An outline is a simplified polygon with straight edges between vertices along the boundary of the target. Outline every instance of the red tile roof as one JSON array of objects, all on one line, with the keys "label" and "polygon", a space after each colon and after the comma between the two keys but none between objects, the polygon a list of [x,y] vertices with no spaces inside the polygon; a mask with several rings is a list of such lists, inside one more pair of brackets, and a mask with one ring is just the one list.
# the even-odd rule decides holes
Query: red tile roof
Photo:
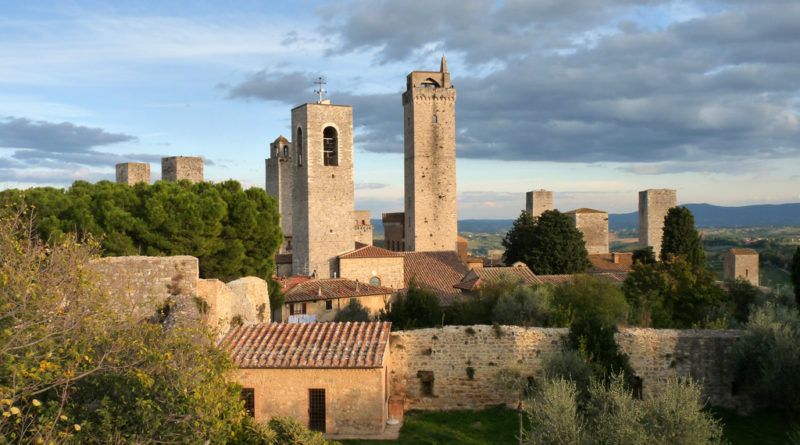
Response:
[{"label": "red tile roof", "polygon": [[421,287],[434,291],[439,298],[442,305],[449,305],[454,301],[463,297],[461,291],[452,287],[459,283],[464,276],[469,270],[455,251],[441,251],[437,252],[404,252],[404,284],[406,289],[413,277]]},{"label": "red tile roof", "polygon": [[241,368],[382,368],[390,333],[391,323],[385,322],[341,323],[266,323],[233,327],[220,342],[221,347],[229,353],[235,365]]},{"label": "red tile roof", "polygon": [[340,259],[361,258],[393,257],[398,257],[402,256],[402,253],[392,251],[375,246],[367,245],[363,245],[363,247],[358,248],[355,250],[339,256]]},{"label": "red tile roof", "polygon": [[470,291],[474,290],[487,282],[501,279],[505,277],[516,280],[520,280],[526,284],[538,284],[537,276],[525,265],[520,267],[502,267],[478,268],[470,271],[462,278],[461,282],[455,285],[455,287],[463,290]]},{"label": "red tile roof", "polygon": [[[536,278],[539,282],[539,284],[543,284],[548,283],[556,286],[561,284],[572,283],[579,274],[564,274],[562,275],[537,275]],[[627,273],[623,272],[619,272],[615,273],[588,273],[589,276],[619,284],[623,282],[627,276]]]},{"label": "red tile roof", "polygon": [[[607,272],[628,272],[632,271],[632,266],[633,262],[632,253],[618,253],[601,254],[589,254],[589,259],[592,264],[590,272],[594,273]],[[615,256],[618,260],[618,262],[614,262]]]},{"label": "red tile roof", "polygon": [[309,279],[295,284],[287,290],[283,289],[286,296],[286,302],[294,302],[311,301],[341,298],[346,298],[393,294],[396,290],[386,287],[380,286],[376,286],[347,279],[337,278],[339,279]]}]

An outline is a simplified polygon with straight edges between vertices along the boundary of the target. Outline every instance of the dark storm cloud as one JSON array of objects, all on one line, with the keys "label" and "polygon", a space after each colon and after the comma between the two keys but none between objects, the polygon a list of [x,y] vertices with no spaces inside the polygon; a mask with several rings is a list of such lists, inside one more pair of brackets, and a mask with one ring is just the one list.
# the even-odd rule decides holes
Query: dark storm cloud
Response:
[{"label": "dark storm cloud", "polygon": [[308,73],[299,72],[283,73],[271,71],[265,69],[252,74],[244,81],[234,86],[223,84],[217,86],[228,91],[228,97],[234,99],[256,99],[289,103],[297,102],[299,97],[303,97],[302,92],[309,89],[315,77]]},{"label": "dark storm cloud", "polygon": [[[628,171],[652,174],[707,170],[711,162],[720,169],[749,160],[800,157],[800,117],[797,110],[800,93],[800,28],[800,2],[728,2],[690,5],[697,10],[694,18],[683,20],[662,19],[675,7],[688,5],[661,1],[612,1],[578,0],[570,2],[511,0],[498,4],[489,0],[447,0],[414,7],[403,0],[387,0],[379,3],[355,1],[350,7],[326,11],[324,31],[336,41],[332,52],[375,52],[381,62],[409,64],[411,68],[430,69],[431,54],[446,51],[465,62],[460,71],[451,73],[457,90],[457,147],[459,158],[575,162],[661,163],[632,166]],[[338,94],[338,103],[353,104],[357,147],[372,152],[402,152],[402,115],[398,93],[374,95]],[[284,100],[291,105],[286,88],[294,87],[293,97],[306,88],[312,75],[300,73],[281,74],[262,72],[230,89],[230,97]],[[423,58],[426,66],[415,66]]]},{"label": "dark storm cloud", "polygon": [[109,133],[102,129],[76,125],[68,122],[55,123],[40,121],[34,121],[24,118],[10,117],[0,120],[0,148],[23,149],[54,153],[78,153],[88,151],[95,147],[137,140],[133,135]]}]

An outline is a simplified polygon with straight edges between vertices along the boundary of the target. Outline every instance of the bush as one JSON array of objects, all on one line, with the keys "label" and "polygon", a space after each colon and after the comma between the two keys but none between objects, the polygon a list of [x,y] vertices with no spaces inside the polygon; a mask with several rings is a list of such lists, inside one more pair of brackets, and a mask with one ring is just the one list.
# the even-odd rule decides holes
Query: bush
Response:
[{"label": "bush", "polygon": [[542,361],[542,366],[544,377],[548,379],[562,379],[571,381],[575,384],[579,394],[588,394],[589,387],[595,376],[593,367],[580,352],[569,349],[562,349],[561,351],[551,354],[545,355]]},{"label": "bush", "polygon": [[519,285],[510,292],[499,297],[492,311],[492,321],[504,325],[533,326],[548,326],[550,322],[550,300],[552,292],[552,287],[547,285],[528,286],[524,285]]},{"label": "bush", "polygon": [[626,321],[629,309],[620,285],[586,275],[580,275],[575,278],[574,282],[560,285],[555,288],[551,300],[553,315],[553,323],[560,326],[569,326],[577,320],[585,318],[599,319],[603,324],[615,324]]},{"label": "bush", "polygon": [[605,324],[600,319],[585,318],[577,321],[571,326],[567,340],[567,347],[580,353],[584,360],[591,364],[595,378],[602,382],[608,382],[613,375],[621,373],[623,374],[626,387],[635,391],[640,390],[638,381],[630,364],[628,356],[622,352],[615,338],[616,326]]},{"label": "bush", "polygon": [[584,428],[583,416],[578,413],[577,394],[575,383],[560,378],[546,380],[542,386],[536,390],[532,401],[526,405],[525,411],[530,421],[530,428],[524,439],[525,444],[538,445],[578,445],[584,443],[587,438]]},{"label": "bush", "polygon": [[393,303],[387,304],[388,310],[381,313],[381,318],[392,323],[392,329],[411,329],[437,326],[441,323],[442,313],[438,298],[435,293],[428,289],[420,287],[412,277],[412,279],[405,294],[399,294]]},{"label": "bush", "polygon": [[332,445],[337,443],[325,439],[320,432],[312,431],[309,430],[297,420],[289,417],[273,417],[269,423],[269,427],[275,434],[275,445]]},{"label": "bush", "polygon": [[354,298],[349,301],[348,305],[343,308],[338,310],[334,318],[334,322],[366,322],[371,320],[369,313],[357,299]]}]

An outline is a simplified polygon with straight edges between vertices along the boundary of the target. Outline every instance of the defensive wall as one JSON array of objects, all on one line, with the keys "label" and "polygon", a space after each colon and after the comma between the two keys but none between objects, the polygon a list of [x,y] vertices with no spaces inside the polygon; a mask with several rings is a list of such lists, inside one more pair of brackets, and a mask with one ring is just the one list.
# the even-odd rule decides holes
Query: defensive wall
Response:
[{"label": "defensive wall", "polygon": [[[393,397],[405,398],[404,409],[441,410],[466,409],[478,409],[502,403],[514,403],[513,399],[498,388],[495,377],[497,371],[503,368],[517,368],[525,375],[540,379],[542,359],[545,355],[557,352],[569,330],[565,328],[528,328],[513,326],[501,326],[499,330],[487,325],[459,326],[393,332],[390,339],[391,370],[391,392]],[[638,377],[642,379],[642,394],[647,397],[658,393],[665,379],[671,376],[684,378],[690,377],[703,383],[704,393],[711,403],[718,406],[737,407],[739,400],[735,393],[733,346],[741,335],[741,331],[727,330],[664,330],[625,328],[616,335],[618,344],[630,357],[630,362]]]}]

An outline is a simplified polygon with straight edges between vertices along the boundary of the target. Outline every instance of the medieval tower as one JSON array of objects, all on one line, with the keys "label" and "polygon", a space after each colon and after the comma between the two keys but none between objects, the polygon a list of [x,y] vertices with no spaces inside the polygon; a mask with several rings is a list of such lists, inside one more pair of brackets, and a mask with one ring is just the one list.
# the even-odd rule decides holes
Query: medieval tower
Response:
[{"label": "medieval tower", "polygon": [[532,191],[526,192],[526,212],[535,218],[538,218],[545,211],[553,210],[553,192],[547,190],[541,189]]},{"label": "medieval tower", "polygon": [[664,221],[669,209],[677,206],[676,190],[670,189],[649,189],[639,192],[639,207],[638,218],[639,240],[639,247],[644,248],[652,245],[656,258],[659,258],[661,249],[663,234]]},{"label": "medieval tower", "polygon": [[452,251],[456,249],[457,234],[456,167],[455,136],[455,112],[456,90],[451,84],[444,56],[439,71],[414,71],[407,76],[407,90],[401,95],[404,109],[405,193],[404,250],[411,251]]},{"label": "medieval tower", "polygon": [[307,103],[291,110],[291,122],[293,135],[292,148],[293,179],[292,238],[292,267],[295,274],[315,275],[319,278],[334,277],[338,271],[337,255],[354,248],[353,124],[352,106],[334,105],[320,99],[320,103]]},{"label": "medieval tower", "polygon": [[279,212],[281,216],[280,221],[281,229],[284,235],[284,241],[280,248],[280,253],[290,253],[292,249],[292,225],[294,174],[296,167],[292,162],[292,144],[282,135],[270,144],[270,156],[266,161],[266,192],[277,199]]}]

